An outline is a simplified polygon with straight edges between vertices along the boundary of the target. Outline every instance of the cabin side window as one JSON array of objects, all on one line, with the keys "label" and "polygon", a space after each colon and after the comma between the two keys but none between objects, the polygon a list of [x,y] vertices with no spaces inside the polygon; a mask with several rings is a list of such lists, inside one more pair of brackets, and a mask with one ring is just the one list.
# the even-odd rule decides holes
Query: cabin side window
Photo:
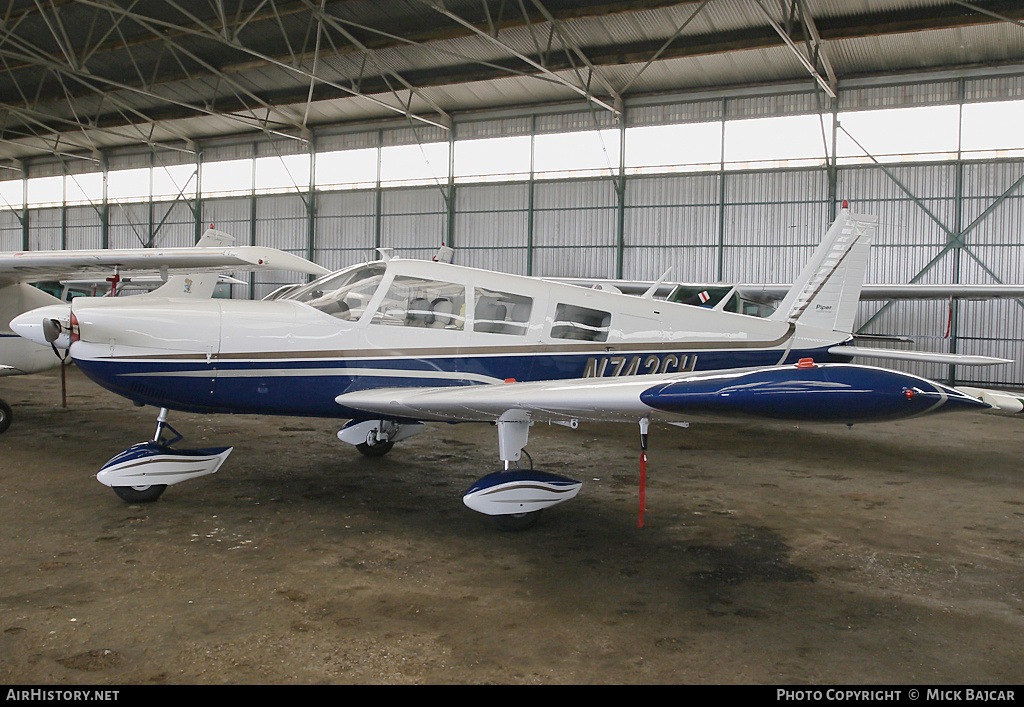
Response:
[{"label": "cabin side window", "polygon": [[557,304],[550,334],[552,338],[601,342],[606,341],[608,336],[611,314],[607,312],[569,304]]},{"label": "cabin side window", "polygon": [[473,328],[475,332],[523,335],[527,333],[530,316],[532,312],[533,301],[530,297],[476,287],[474,291],[474,321]]},{"label": "cabin side window", "polygon": [[466,293],[465,286],[457,283],[404,276],[396,276],[370,323],[376,324],[450,330],[460,330],[464,329]]}]

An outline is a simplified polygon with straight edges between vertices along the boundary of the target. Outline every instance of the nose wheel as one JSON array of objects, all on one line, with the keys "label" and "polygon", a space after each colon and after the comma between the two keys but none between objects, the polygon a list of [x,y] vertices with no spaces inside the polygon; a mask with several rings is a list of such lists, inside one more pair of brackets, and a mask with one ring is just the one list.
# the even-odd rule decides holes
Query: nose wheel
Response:
[{"label": "nose wheel", "polygon": [[123,501],[136,504],[145,503],[152,503],[159,499],[163,492],[166,490],[167,486],[162,484],[152,484],[154,485],[131,486],[113,486],[111,487],[115,494]]}]

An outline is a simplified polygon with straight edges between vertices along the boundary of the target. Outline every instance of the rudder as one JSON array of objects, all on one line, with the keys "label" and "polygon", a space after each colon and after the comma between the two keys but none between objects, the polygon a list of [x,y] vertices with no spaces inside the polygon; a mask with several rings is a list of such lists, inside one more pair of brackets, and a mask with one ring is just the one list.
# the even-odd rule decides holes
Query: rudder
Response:
[{"label": "rudder", "polygon": [[842,210],[796,281],[771,318],[832,331],[852,332],[865,277],[870,249],[877,227],[877,216],[851,214],[845,202]]}]

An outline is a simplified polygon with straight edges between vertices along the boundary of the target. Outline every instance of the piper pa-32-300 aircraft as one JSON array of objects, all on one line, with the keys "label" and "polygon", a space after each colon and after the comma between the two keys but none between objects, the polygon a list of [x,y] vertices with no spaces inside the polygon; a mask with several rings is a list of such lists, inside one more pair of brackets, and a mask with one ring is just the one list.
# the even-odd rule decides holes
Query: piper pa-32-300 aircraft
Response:
[{"label": "piper pa-32-300 aircraft", "polygon": [[[144,297],[172,297],[211,298],[219,278],[230,272],[273,269],[294,271],[314,275],[324,275],[327,269],[294,255],[275,249],[254,246],[232,247],[234,236],[209,228],[193,247],[9,252],[0,253],[0,376],[31,374],[51,369],[61,364],[50,343],[32,341],[12,333],[8,323],[16,316],[41,307],[53,305],[67,309],[61,300],[29,283],[58,282],[70,278],[104,280],[109,282],[112,296],[126,283],[147,278],[162,278],[162,284]],[[8,428],[12,419],[12,410],[0,399],[0,434]]]},{"label": "piper pa-32-300 aircraft", "polygon": [[176,449],[170,445],[182,438],[167,422],[167,410],[309,416],[348,419],[337,436],[369,456],[387,453],[395,443],[424,430],[424,422],[494,422],[502,468],[476,482],[463,497],[465,504],[511,528],[530,525],[541,510],[576,496],[580,482],[533,469],[524,452],[531,425],[542,420],[576,427],[580,420],[626,421],[639,426],[643,480],[649,423],[737,417],[844,423],[883,421],[954,410],[1022,411],[1022,398],[999,392],[958,389],[906,373],[851,363],[858,356],[885,356],[973,365],[1008,363],[1003,359],[870,349],[852,345],[852,330],[876,219],[852,214],[845,206],[780,307],[765,318],[431,261],[391,258],[347,268],[268,301],[76,298],[69,308],[56,306],[23,314],[11,324],[15,331],[36,341],[70,348],[70,355],[88,378],[136,403],[160,408],[155,437],[115,456],[98,472],[98,479],[128,501],[153,501],[171,484],[218,470],[232,448]]}]

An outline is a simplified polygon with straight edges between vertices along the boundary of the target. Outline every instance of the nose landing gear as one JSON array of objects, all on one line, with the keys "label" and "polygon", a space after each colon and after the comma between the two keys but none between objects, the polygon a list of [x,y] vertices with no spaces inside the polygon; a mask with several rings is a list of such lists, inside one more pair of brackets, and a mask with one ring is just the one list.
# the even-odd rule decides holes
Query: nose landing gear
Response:
[{"label": "nose landing gear", "polygon": [[[124,450],[106,463],[97,474],[97,480],[111,488],[118,497],[129,503],[150,503],[158,500],[168,486],[187,480],[214,473],[219,469],[234,448],[222,447],[202,449],[172,449],[171,445],[182,439],[181,435],[167,423],[167,409],[163,408],[159,414],[156,431],[152,440],[134,445]],[[165,441],[162,434],[167,430],[174,436]]]}]

